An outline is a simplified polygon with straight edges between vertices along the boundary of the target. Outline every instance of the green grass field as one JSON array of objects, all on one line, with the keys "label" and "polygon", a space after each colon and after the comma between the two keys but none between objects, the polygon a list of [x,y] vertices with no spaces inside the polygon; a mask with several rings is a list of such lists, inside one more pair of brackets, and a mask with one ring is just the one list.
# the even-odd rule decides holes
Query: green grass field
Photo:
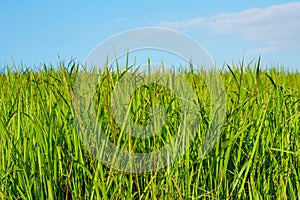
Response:
[{"label": "green grass field", "polygon": [[[288,72],[282,69],[261,70],[259,61],[245,66],[241,64],[227,66],[220,71],[226,91],[226,118],[220,138],[210,152],[202,158],[199,151],[210,120],[210,102],[207,88],[200,74],[192,71],[182,72],[193,87],[198,97],[200,118],[197,136],[185,154],[169,166],[159,170],[145,173],[125,173],[107,167],[93,157],[82,143],[78,136],[72,108],[73,88],[75,79],[79,72],[77,63],[62,64],[57,67],[46,66],[37,72],[27,68],[15,73],[11,67],[6,68],[7,73],[0,74],[0,199],[7,199],[296,199],[300,197],[300,74]],[[179,125],[177,118],[180,114],[176,98],[167,90],[155,85],[139,89],[132,104],[132,116],[140,124],[147,123],[147,106],[144,102],[152,98],[168,108],[168,126],[155,137],[140,140],[124,134],[122,130],[115,126],[109,102],[102,99],[110,99],[112,91],[122,73],[103,73],[96,99],[102,103],[96,109],[101,125],[112,142],[129,151],[148,152],[160,147],[173,138]]]}]

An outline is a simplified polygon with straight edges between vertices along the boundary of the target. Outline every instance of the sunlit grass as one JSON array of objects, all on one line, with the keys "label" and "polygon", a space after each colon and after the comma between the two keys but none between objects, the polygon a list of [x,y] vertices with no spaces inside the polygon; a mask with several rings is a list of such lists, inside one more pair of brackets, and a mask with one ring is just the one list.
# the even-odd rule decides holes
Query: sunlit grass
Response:
[{"label": "sunlit grass", "polygon": [[[200,153],[202,141],[209,125],[209,115],[210,107],[209,94],[201,75],[194,72],[182,72],[194,88],[198,96],[200,119],[197,137],[184,156],[170,166],[160,170],[142,174],[133,174],[120,172],[107,167],[95,159],[82,144],[77,133],[72,107],[73,88],[79,65],[71,62],[67,67],[63,62],[58,68],[46,66],[40,71],[25,69],[14,73],[9,66],[6,73],[0,75],[0,199],[7,199],[173,199],[297,199],[300,195],[300,125],[300,73],[287,73],[283,70],[261,70],[259,61],[246,66],[233,64],[220,70],[226,90],[227,102],[227,118],[220,138],[213,149],[203,158]],[[169,109],[168,118],[168,125],[157,137],[141,139],[133,138],[123,134],[114,123],[110,107],[110,101],[103,101],[110,99],[112,91],[121,75],[118,71],[114,74],[108,72],[103,74],[96,99],[101,102],[97,112],[102,126],[111,141],[125,149],[137,152],[147,152],[160,147],[171,140],[177,127],[180,114],[176,98],[166,89],[153,85],[138,89],[132,102],[131,117],[139,124],[148,123],[147,110],[150,105],[144,103],[151,99]]]}]

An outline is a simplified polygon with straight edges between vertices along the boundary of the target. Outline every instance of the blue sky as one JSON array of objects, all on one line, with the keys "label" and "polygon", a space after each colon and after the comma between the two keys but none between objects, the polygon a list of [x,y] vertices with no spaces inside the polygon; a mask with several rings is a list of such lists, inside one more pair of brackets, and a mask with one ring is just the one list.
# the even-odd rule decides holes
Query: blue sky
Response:
[{"label": "blue sky", "polygon": [[73,59],[82,62],[93,48],[111,36],[130,29],[146,27],[165,27],[179,31],[191,37],[203,46],[218,65],[240,61],[244,58],[249,61],[261,55],[263,64],[269,67],[283,65],[287,68],[300,71],[300,2],[271,0],[267,1],[256,0],[252,1],[172,1],[168,0],[160,1],[139,1],[133,0],[120,3],[122,1],[60,1],[56,0],[50,1],[20,1],[12,0],[2,2],[0,8],[0,68],[7,64],[11,65],[14,61],[18,66],[21,62],[28,66],[38,66],[42,63],[51,63],[55,65],[62,59],[66,61]]}]

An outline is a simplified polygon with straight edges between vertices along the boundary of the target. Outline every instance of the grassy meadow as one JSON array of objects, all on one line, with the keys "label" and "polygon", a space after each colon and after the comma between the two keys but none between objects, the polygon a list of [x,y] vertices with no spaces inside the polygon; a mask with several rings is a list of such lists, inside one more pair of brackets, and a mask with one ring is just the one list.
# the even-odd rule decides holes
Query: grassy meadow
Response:
[{"label": "grassy meadow", "polygon": [[[300,73],[291,73],[283,69],[262,70],[259,61],[244,66],[243,63],[227,65],[220,72],[226,91],[226,120],[223,126],[221,136],[209,153],[202,157],[199,152],[210,121],[210,103],[208,91],[201,75],[191,69],[182,72],[195,90],[198,98],[200,118],[196,137],[184,156],[179,157],[173,164],[160,170],[144,173],[127,173],[118,171],[108,167],[97,160],[82,143],[77,132],[72,106],[73,90],[75,79],[78,74],[79,65],[73,62],[63,63],[56,67],[48,66],[38,70],[23,69],[18,72],[11,67],[6,67],[5,72],[0,75],[0,199],[200,199],[300,199]],[[142,152],[149,152],[161,147],[172,139],[178,128],[178,119],[180,112],[176,98],[170,91],[157,85],[140,88],[131,106],[132,116],[140,124],[148,123],[147,110],[152,105],[143,103],[152,98],[169,110],[167,127],[154,137],[141,140],[124,134],[122,130],[116,126],[110,109],[111,105],[109,101],[118,79],[122,76],[121,72],[111,73],[107,71],[102,77],[96,99],[100,104],[96,108],[101,124],[109,139],[115,144],[131,151]]]}]

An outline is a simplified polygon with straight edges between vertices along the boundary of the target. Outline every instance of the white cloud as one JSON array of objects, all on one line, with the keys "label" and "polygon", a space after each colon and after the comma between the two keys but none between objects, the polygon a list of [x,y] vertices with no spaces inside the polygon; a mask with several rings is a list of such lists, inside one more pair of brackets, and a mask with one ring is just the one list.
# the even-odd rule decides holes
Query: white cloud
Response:
[{"label": "white cloud", "polygon": [[270,52],[282,48],[300,48],[300,2],[294,2],[280,5],[276,5],[266,8],[253,8],[233,13],[224,13],[208,17],[200,17],[178,22],[171,22],[165,21],[160,23],[160,26],[178,29],[197,28],[206,28],[217,34],[234,34],[239,35],[248,40],[255,40],[264,42],[269,46],[259,49],[251,50],[255,52],[261,51],[266,52]]},{"label": "white cloud", "polygon": [[278,50],[278,48],[270,46],[266,47],[259,48],[248,50],[245,52],[246,54],[255,55],[269,53],[274,52]]}]

